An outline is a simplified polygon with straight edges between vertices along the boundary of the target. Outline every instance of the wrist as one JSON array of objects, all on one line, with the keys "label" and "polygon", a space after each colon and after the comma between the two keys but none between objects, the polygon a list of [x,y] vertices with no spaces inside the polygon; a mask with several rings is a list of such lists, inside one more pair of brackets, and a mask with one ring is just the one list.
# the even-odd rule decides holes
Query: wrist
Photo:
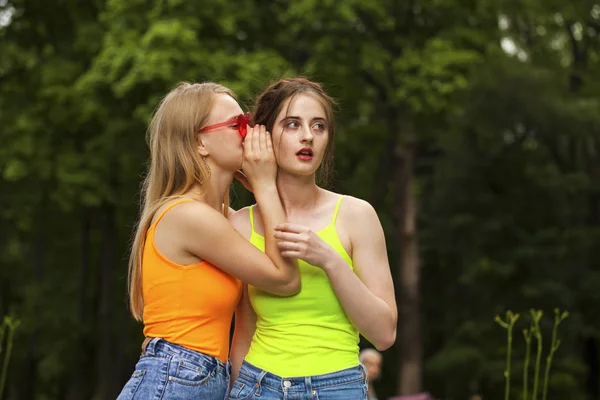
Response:
[{"label": "wrist", "polygon": [[[266,183],[260,185],[253,191],[254,197],[261,212],[264,213],[263,218],[269,219],[268,215],[269,216],[274,214],[270,213],[275,210],[278,210],[281,206],[280,199],[276,184],[274,183],[270,184]],[[284,222],[285,217],[283,219],[277,223]],[[281,212],[283,213],[283,209],[281,207]]]},{"label": "wrist", "polygon": [[348,267],[346,263],[336,251],[333,256],[326,259],[321,268],[329,275],[334,273],[338,271],[343,267]]},{"label": "wrist", "polygon": [[265,193],[272,194],[273,192],[277,192],[277,188],[275,180],[262,180],[264,181],[259,181],[252,184],[253,190],[255,194],[261,193]]}]

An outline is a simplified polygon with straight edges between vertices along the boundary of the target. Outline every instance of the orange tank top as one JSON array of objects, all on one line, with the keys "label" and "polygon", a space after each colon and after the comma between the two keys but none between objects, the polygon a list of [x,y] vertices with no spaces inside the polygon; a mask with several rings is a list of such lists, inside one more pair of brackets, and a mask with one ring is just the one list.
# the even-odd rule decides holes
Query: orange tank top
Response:
[{"label": "orange tank top", "polygon": [[149,337],[159,337],[168,341],[219,359],[224,362],[228,360],[230,328],[233,314],[241,295],[241,281],[206,261],[183,266],[169,260],[157,249],[154,239],[155,228],[165,213],[178,204],[193,200],[185,199],[169,205],[148,229],[143,254],[142,269],[144,308],[143,316],[144,324],[144,336]]}]

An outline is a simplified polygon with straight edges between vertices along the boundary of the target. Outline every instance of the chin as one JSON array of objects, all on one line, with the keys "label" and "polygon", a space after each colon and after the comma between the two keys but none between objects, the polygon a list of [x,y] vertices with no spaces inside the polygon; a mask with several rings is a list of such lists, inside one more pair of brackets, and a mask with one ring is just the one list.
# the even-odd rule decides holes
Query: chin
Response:
[{"label": "chin", "polygon": [[222,168],[225,170],[233,173],[242,168],[242,163],[238,160],[231,160],[233,161],[223,164]]},{"label": "chin", "polygon": [[294,159],[288,159],[278,160],[278,167],[280,171],[286,174],[297,176],[306,177],[313,175],[315,175],[319,165],[315,162],[305,163],[301,163]]}]

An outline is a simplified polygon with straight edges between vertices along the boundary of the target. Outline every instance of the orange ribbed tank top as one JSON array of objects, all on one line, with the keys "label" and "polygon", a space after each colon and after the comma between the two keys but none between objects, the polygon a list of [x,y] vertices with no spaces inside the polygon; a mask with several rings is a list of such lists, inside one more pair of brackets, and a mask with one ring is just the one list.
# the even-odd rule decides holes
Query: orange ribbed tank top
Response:
[{"label": "orange ribbed tank top", "polygon": [[144,336],[149,337],[159,337],[168,341],[217,358],[224,362],[228,360],[230,328],[233,314],[241,295],[241,281],[206,261],[184,266],[171,261],[164,256],[156,247],[154,237],[155,228],[166,212],[178,204],[193,200],[183,199],[169,205],[148,229],[143,253],[142,268],[144,306]]}]

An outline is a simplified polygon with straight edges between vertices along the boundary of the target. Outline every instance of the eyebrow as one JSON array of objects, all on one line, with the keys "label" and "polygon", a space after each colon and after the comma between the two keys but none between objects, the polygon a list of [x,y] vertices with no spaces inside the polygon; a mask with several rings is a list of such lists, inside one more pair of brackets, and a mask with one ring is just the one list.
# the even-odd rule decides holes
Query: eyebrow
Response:
[{"label": "eyebrow", "polygon": [[[302,120],[302,118],[298,116],[286,116],[283,120],[291,119],[295,119]],[[310,120],[312,121],[319,120],[323,121],[327,121],[327,119],[323,117],[315,117]]]}]

